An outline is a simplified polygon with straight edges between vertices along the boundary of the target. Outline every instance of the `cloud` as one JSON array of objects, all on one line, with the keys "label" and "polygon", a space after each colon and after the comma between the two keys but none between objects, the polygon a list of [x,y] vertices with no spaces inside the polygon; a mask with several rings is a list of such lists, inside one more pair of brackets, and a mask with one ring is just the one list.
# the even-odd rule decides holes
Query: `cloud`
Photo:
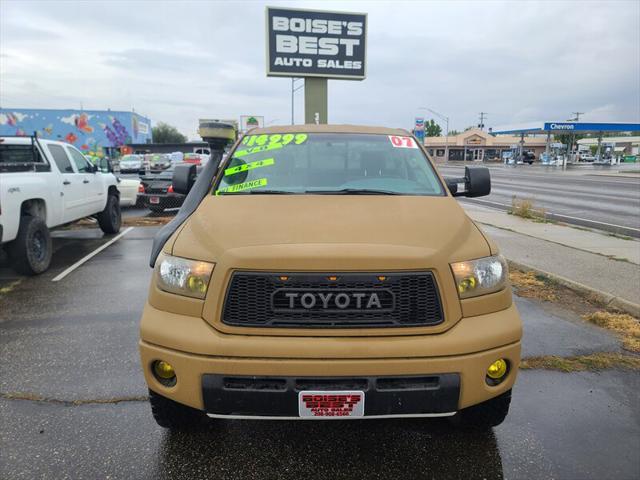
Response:
[{"label": "cloud", "polygon": [[[539,2],[460,1],[454,2],[350,2],[348,9],[343,2],[273,2],[268,3],[309,8],[362,11],[368,13],[368,77],[364,82],[329,80],[329,119],[337,123],[378,124],[411,128],[415,116],[432,116],[420,107],[428,107],[451,117],[450,128],[460,129],[477,123],[479,111],[489,112],[487,126],[533,121],[565,119],[575,110],[588,112],[583,118],[619,121],[640,121],[640,2],[612,1],[577,3],[569,1]],[[82,103],[86,109],[135,110],[157,122],[166,121],[195,138],[198,118],[237,117],[243,114],[265,115],[266,122],[289,123],[291,115],[291,79],[265,77],[264,1],[248,2],[94,2],[2,2],[0,21],[0,102],[6,107],[75,108]],[[295,121],[303,121],[303,91],[295,94]]]}]

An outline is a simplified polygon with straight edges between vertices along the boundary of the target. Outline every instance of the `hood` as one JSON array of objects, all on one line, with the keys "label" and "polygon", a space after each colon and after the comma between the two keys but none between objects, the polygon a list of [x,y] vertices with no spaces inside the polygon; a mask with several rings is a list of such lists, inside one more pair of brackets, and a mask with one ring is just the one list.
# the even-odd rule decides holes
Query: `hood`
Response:
[{"label": "hood", "polygon": [[327,269],[394,268],[416,268],[491,255],[487,242],[453,197],[350,195],[240,195],[216,196],[208,195],[183,227],[173,246],[173,255],[214,262],[227,268]]}]

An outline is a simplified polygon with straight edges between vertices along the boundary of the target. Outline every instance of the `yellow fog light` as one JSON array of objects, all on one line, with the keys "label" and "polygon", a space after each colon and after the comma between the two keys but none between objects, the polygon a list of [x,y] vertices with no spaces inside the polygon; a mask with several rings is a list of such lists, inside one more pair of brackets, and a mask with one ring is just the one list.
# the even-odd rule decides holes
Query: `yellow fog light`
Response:
[{"label": "yellow fog light", "polygon": [[164,361],[158,360],[153,363],[152,368],[154,374],[157,380],[161,383],[166,386],[171,386],[175,385],[177,380],[174,368],[169,363]]},{"label": "yellow fog light", "polygon": [[487,376],[492,379],[495,380],[501,379],[507,372],[508,367],[507,362],[503,359],[499,359],[490,365],[487,370]]}]

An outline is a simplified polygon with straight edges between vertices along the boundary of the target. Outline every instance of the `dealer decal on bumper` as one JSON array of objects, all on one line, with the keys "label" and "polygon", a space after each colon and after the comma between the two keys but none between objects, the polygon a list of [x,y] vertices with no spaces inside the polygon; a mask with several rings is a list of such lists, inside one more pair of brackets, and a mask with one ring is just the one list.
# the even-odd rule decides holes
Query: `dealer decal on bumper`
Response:
[{"label": "dealer decal on bumper", "polygon": [[364,391],[301,391],[298,396],[299,416],[302,417],[360,417],[364,416]]}]

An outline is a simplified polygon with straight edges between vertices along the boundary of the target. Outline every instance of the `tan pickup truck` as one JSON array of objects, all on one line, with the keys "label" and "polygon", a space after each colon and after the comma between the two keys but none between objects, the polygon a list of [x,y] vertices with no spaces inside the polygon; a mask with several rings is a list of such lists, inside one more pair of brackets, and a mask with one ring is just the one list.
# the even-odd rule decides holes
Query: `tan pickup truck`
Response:
[{"label": "tan pickup truck", "polygon": [[194,181],[195,167],[179,166],[172,182],[175,191],[189,194],[178,216],[157,235],[151,260],[154,271],[141,322],[140,352],[154,417],[161,426],[176,429],[192,427],[207,417],[259,419],[358,419],[401,417],[451,417],[457,424],[480,429],[499,425],[507,414],[520,359],[521,322],[512,298],[507,266],[493,242],[468,218],[453,196],[480,196],[490,193],[489,170],[467,168],[465,177],[445,180],[439,175],[420,144],[405,130],[354,126],[307,125],[255,129],[238,141],[220,165],[208,164]]}]

